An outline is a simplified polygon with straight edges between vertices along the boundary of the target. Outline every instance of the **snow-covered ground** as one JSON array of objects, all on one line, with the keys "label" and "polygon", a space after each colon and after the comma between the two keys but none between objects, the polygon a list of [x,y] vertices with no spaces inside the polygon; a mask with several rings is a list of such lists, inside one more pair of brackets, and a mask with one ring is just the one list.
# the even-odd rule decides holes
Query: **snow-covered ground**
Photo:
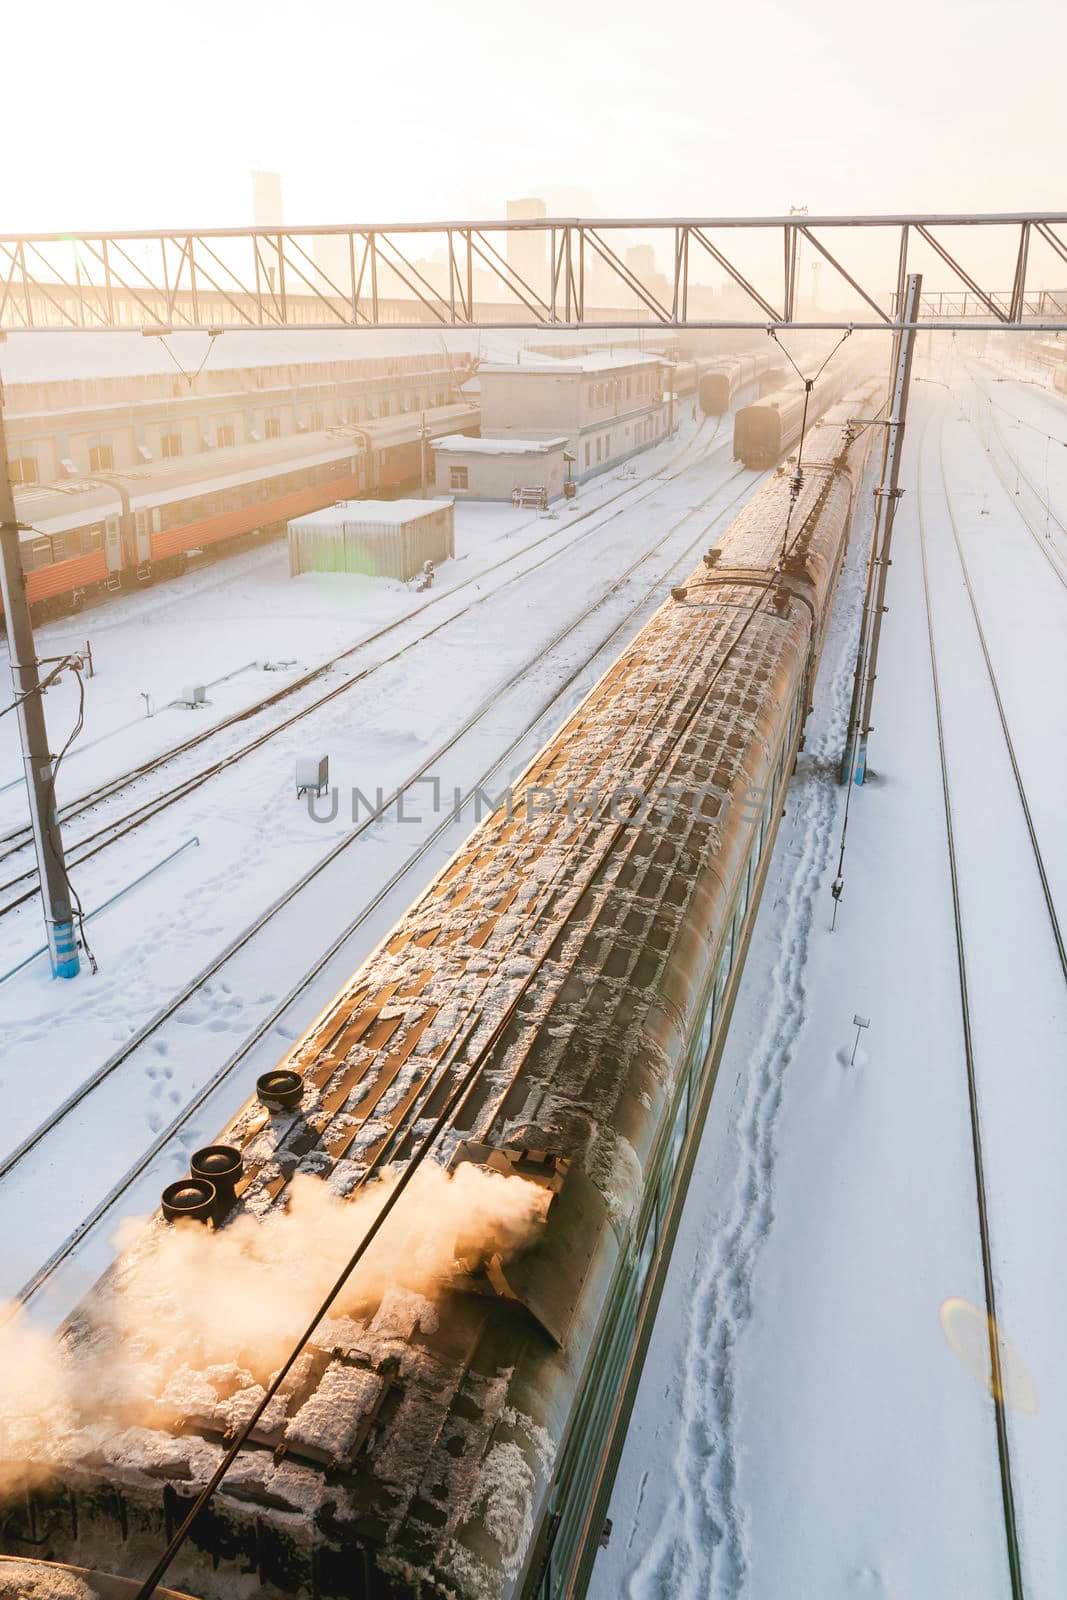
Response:
[{"label": "snow-covered ground", "polygon": [[[40,959],[0,985],[6,1103],[0,1170],[72,1094],[99,1077],[89,1096],[37,1141],[0,1183],[0,1225],[7,1228],[0,1295],[15,1293],[150,1148],[159,1150],[143,1187],[123,1196],[123,1210],[145,1209],[325,1002],[470,829],[473,810],[452,821],[453,795],[481,784],[496,794],[556,728],[660,600],[672,574],[693,562],[760,479],[730,462],[730,423],[700,422],[687,411],[676,439],[584,487],[577,501],[549,519],[490,505],[457,507],[457,556],[427,593],[332,575],[289,579],[282,545],[250,552],[193,579],[122,599],[88,618],[99,675],[89,681],[85,737],[61,775],[60,800],[76,796],[278,687],[285,677],[248,663],[291,659],[294,675],[397,622],[317,680],[313,693],[339,692],[73,872],[85,906],[91,910],[191,837],[200,841],[89,924],[100,973],[57,986]],[[68,852],[73,842],[236,750],[313,697],[311,688],[180,756],[67,825]],[[297,755],[329,753],[339,809],[296,799],[293,773]],[[33,902],[4,918],[6,969],[40,943],[39,915]],[[161,704],[189,677],[213,684],[204,712],[170,708],[140,716],[139,690],[150,686]],[[50,1290],[56,1315],[106,1255],[113,1215],[96,1242]],[[12,732],[5,726],[0,817],[7,832],[25,815]],[[58,733],[74,715],[74,685],[65,682],[47,695],[49,722]],[[371,826],[366,804],[353,814],[353,789],[374,800],[406,788],[406,798]],[[71,631],[57,624],[41,632],[41,653],[50,654]],[[25,852],[0,864],[3,882],[28,865]]]},{"label": "snow-covered ground", "polygon": [[[840,592],[804,753],[794,782],[612,1503],[613,1538],[594,1570],[593,1600],[772,1600],[890,1594],[911,1600],[992,1600],[1010,1593],[992,1398],[966,1349],[970,1329],[981,1370],[982,1317],[950,1302],[984,1308],[974,1163],[918,521],[923,519],[956,840],[994,1277],[1001,1335],[1012,1347],[1007,1423],[1025,1594],[1047,1600],[1064,1593],[1067,1400],[1060,1237],[1065,1208],[1067,996],[1046,907],[949,520],[954,515],[1055,905],[1067,920],[1067,844],[1061,822],[1067,767],[1059,706],[1067,676],[1067,593],[1022,514],[1047,532],[989,429],[1004,423],[1008,448],[1045,493],[1043,431],[1067,440],[1067,407],[1024,384],[992,384],[993,370],[923,369],[931,384],[914,391],[871,743],[872,781],[852,795],[841,907],[831,934],[832,895],[846,792],[835,781],[847,713],[866,550],[856,539]],[[1067,477],[1050,446],[1048,542],[1055,557],[1066,557]],[[853,1013],[870,1018],[853,1062]],[[1007,410],[990,421],[988,395]]]}]

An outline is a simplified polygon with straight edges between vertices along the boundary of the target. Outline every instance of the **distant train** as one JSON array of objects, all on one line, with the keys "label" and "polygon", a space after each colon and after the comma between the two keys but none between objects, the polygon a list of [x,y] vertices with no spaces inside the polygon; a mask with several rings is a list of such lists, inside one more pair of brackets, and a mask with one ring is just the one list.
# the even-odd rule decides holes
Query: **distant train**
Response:
[{"label": "distant train", "polygon": [[361,425],[342,425],[296,437],[221,449],[189,459],[180,457],[52,485],[33,485],[16,491],[22,562],[32,612],[37,619],[78,610],[92,595],[142,584],[183,572],[191,556],[256,532],[282,526],[290,519],[342,499],[393,491],[420,480],[424,438],[477,430],[481,416],[476,405],[455,403]]},{"label": "distant train", "polygon": [[747,386],[758,381],[762,387],[770,377],[777,377],[771,387],[778,387],[785,379],[784,359],[779,351],[770,357],[753,354],[734,356],[699,357],[678,362],[673,366],[672,385],[675,396],[682,397],[697,394],[705,415],[718,415],[728,409],[733,399]]},{"label": "distant train", "polygon": [[[775,466],[799,439],[804,417],[805,392],[798,382],[739,409],[735,417],[733,457],[749,468],[764,470]],[[869,368],[863,361],[852,360],[842,363],[836,372],[830,367],[815,383],[808,400],[807,424],[810,428],[847,390],[854,387],[868,374]]]},{"label": "distant train", "polygon": [[779,348],[775,347],[767,352],[726,357],[711,363],[700,378],[699,395],[702,408],[707,415],[723,415],[740,393],[772,372],[784,370],[783,356]]}]

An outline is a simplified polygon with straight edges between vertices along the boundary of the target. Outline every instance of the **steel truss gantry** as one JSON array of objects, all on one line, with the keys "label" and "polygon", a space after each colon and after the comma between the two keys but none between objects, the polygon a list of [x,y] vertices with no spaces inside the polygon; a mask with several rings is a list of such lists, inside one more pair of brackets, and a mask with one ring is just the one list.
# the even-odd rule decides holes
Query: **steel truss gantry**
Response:
[{"label": "steel truss gantry", "polygon": [[[165,331],[290,328],[390,329],[407,324],[459,329],[544,326],[571,330],[588,326],[745,329],[788,328],[1061,330],[1067,323],[1067,237],[1067,213],[1034,213],[700,218],[557,219],[0,235],[0,330]],[[825,268],[819,286],[831,309],[822,314],[803,296],[798,264],[802,255]],[[913,325],[900,316],[908,273],[918,268],[928,284]],[[640,274],[625,258],[629,245],[648,242],[671,271]],[[701,284],[701,273],[718,278],[719,291]]]}]

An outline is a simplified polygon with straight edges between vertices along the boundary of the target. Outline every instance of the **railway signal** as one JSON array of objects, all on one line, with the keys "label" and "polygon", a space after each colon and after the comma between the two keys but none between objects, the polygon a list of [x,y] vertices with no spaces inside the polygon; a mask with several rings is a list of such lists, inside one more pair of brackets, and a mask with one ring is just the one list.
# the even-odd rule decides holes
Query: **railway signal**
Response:
[{"label": "railway signal", "polygon": [[854,1065],[861,1035],[861,1032],[870,1027],[870,1018],[862,1016],[858,1014],[854,1014],[853,1019],[853,1025],[857,1028],[856,1036],[850,1060],[850,1066]]},{"label": "railway signal", "polygon": [[80,963],[73,925],[70,890],[56,808],[54,771],[48,740],[41,683],[20,555],[19,530],[10,478],[0,393],[0,585],[7,628],[11,674],[42,895],[46,939],[53,977],[72,978],[79,973]]}]

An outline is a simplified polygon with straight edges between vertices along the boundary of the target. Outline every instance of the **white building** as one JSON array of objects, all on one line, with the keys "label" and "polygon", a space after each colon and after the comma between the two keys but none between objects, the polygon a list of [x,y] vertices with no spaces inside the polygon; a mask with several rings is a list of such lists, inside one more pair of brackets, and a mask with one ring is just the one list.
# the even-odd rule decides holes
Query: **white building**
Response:
[{"label": "white building", "polygon": [[599,352],[561,361],[547,356],[535,362],[483,365],[479,370],[481,393],[481,429],[483,442],[512,438],[527,442],[564,437],[566,451],[574,457],[573,476],[579,481],[619,462],[665,437],[669,426],[668,365],[661,357],[627,351]]},{"label": "white building", "polygon": [[435,463],[436,493],[464,499],[508,500],[517,492],[543,490],[548,501],[562,495],[566,472],[564,455],[568,440],[563,436],[529,439],[512,436],[490,438],[450,435],[432,442]]}]

